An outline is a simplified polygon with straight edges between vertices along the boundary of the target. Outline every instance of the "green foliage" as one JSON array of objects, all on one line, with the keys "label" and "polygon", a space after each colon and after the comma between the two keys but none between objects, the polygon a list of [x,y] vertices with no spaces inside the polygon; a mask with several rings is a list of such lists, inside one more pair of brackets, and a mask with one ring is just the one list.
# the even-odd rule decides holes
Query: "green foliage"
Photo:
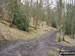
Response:
[{"label": "green foliage", "polygon": [[0,7],[0,22],[3,18],[3,16],[2,7]]},{"label": "green foliage", "polygon": [[71,34],[71,23],[68,22],[71,20],[67,19],[69,20],[65,20],[65,28],[64,26],[65,30],[65,34]]},{"label": "green foliage", "polygon": [[52,27],[55,27],[56,29],[56,20],[53,18],[52,17],[50,21],[52,22],[50,22]]},{"label": "green foliage", "polygon": [[25,14],[23,10],[24,9],[19,8],[18,10],[17,8],[16,14],[14,16],[14,24],[16,24],[17,25],[19,29],[27,31],[29,31],[29,19]]},{"label": "green foliage", "polygon": [[25,9],[21,7],[24,6],[20,3],[19,2],[21,1],[15,0],[12,1],[11,0],[7,7],[8,15],[9,20],[11,21],[11,25],[9,26],[12,26],[12,24],[15,24],[18,28],[22,30],[29,31],[29,17],[27,16],[26,15],[23,9]]},{"label": "green foliage", "polygon": [[1,15],[2,9],[0,6],[0,18],[1,20]]},{"label": "green foliage", "polygon": [[75,34],[75,23],[74,12],[73,13],[74,10],[73,5],[69,4],[67,4],[67,14],[65,20],[66,18],[65,23],[65,34],[72,35],[70,34]]},{"label": "green foliage", "polygon": [[8,14],[9,18],[11,21],[11,25],[9,26],[12,26],[12,24],[15,24],[18,28],[22,30],[29,31],[29,17],[27,16],[26,15],[23,9],[25,9],[21,6],[24,6],[20,3],[19,2],[21,1],[15,0],[12,1],[11,0],[7,8],[8,10]]},{"label": "green foliage", "polygon": [[71,34],[71,24],[66,24],[65,34]]},{"label": "green foliage", "polygon": [[70,22],[72,22],[72,20],[69,20],[69,23],[66,21],[65,26],[66,26],[65,29],[65,34],[71,35],[71,33],[74,33],[75,35],[75,26],[71,26],[74,24],[75,24],[74,22],[73,24],[71,23]]}]

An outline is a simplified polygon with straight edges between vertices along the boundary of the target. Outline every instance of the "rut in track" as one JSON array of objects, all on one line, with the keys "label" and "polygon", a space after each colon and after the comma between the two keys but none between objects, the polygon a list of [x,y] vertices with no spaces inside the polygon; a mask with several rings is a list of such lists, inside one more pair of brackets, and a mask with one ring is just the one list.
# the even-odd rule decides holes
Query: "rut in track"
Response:
[{"label": "rut in track", "polygon": [[14,43],[12,43],[6,47],[1,49],[0,54],[0,56],[48,56],[48,53],[50,49],[51,48],[55,47],[56,48],[63,48],[65,50],[74,50],[75,52],[75,47],[71,47],[67,46],[59,45],[57,41],[55,40],[56,38],[57,31],[53,30],[55,31],[50,31],[47,33],[39,37],[41,38],[37,39],[29,40],[22,41],[18,41]]}]

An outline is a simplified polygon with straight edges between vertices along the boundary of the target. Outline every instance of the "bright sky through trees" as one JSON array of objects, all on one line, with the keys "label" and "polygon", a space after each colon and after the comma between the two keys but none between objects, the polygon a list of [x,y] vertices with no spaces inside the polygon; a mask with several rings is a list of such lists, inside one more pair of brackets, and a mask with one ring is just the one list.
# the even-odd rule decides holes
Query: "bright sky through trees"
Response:
[{"label": "bright sky through trees", "polygon": [[[58,1],[58,0],[49,0],[50,2],[49,3],[51,3],[51,7],[53,8],[54,7],[56,6],[56,1]],[[71,0],[62,0],[63,2],[65,2],[65,3],[72,3],[72,2],[70,2]],[[21,0],[22,3],[25,4],[25,1],[30,1],[30,0]],[[36,2],[37,0],[33,0],[33,2]],[[45,4],[46,4],[45,0],[43,0]],[[39,0],[38,0],[39,1]],[[73,0],[74,1],[74,0]],[[44,5],[45,6],[45,5]]]}]

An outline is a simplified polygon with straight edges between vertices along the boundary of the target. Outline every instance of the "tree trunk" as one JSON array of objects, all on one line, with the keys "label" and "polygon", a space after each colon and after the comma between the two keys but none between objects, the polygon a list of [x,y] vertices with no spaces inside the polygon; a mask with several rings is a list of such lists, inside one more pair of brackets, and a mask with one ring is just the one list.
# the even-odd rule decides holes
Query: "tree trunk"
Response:
[{"label": "tree trunk", "polygon": [[59,35],[59,41],[61,42],[63,38],[63,34],[62,23],[62,0],[59,0],[60,6],[59,10],[60,8],[59,12],[59,16],[60,14],[59,18],[58,22],[60,23],[58,23],[60,28]]}]

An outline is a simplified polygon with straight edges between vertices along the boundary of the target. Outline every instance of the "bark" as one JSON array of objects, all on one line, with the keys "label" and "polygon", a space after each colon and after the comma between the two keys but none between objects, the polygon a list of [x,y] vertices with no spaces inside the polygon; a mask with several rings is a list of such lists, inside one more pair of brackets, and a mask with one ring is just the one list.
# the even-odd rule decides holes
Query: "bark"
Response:
[{"label": "bark", "polygon": [[59,10],[59,16],[58,23],[60,28],[59,35],[59,41],[61,42],[63,39],[63,35],[62,24],[62,0],[59,0],[60,5]]}]

